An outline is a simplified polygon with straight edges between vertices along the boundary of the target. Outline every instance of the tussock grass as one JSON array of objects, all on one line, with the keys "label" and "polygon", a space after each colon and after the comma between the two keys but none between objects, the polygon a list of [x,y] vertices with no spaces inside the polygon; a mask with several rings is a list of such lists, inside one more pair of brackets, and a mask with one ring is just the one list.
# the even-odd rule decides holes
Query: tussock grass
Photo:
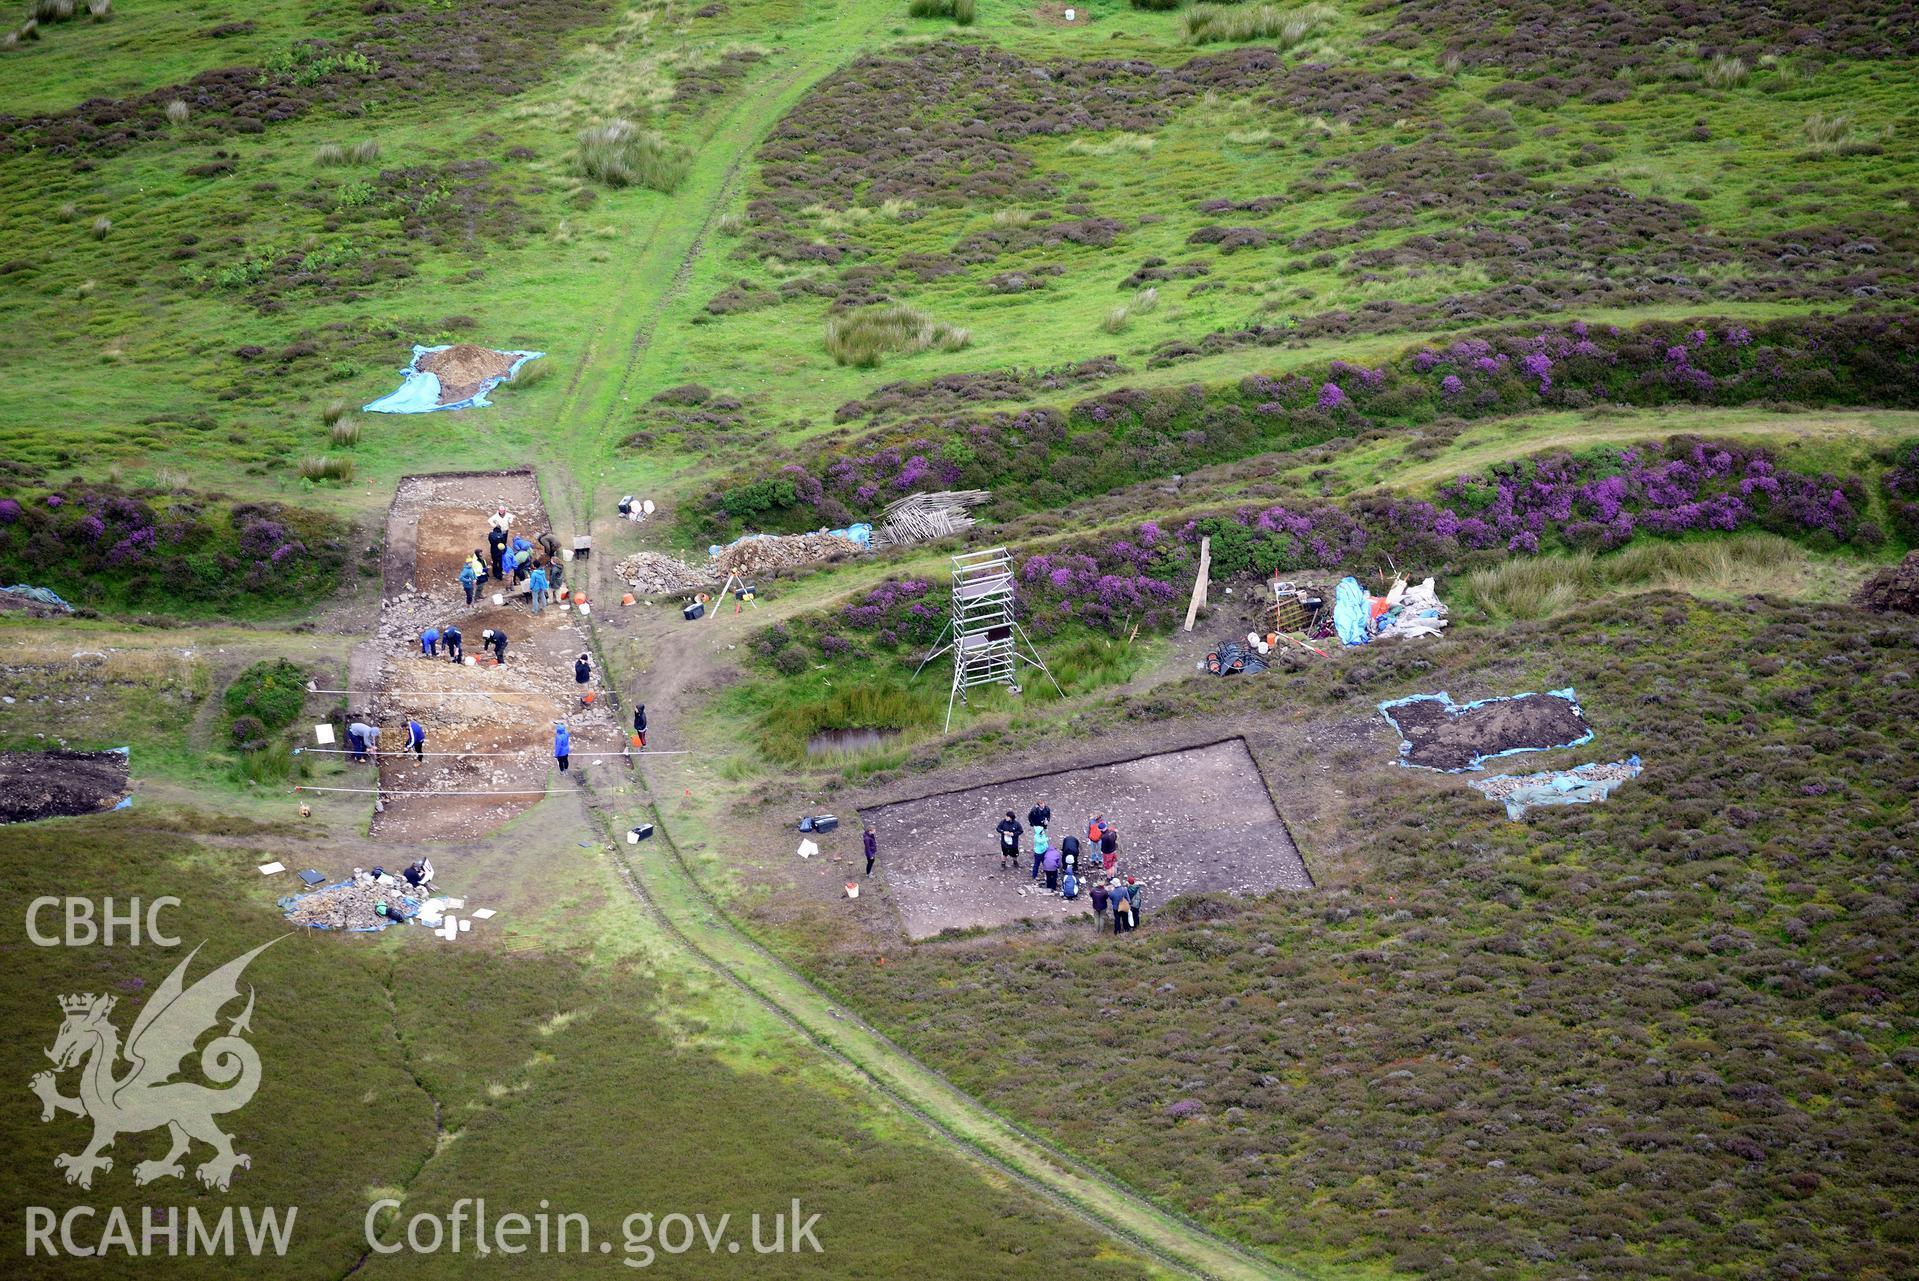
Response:
[{"label": "tussock grass", "polygon": [[1803,126],[1804,135],[1814,147],[1823,149],[1842,146],[1850,137],[1852,126],[1852,118],[1849,114],[1816,112],[1807,118]]},{"label": "tussock grass", "polygon": [[959,25],[972,25],[976,17],[975,0],[909,0],[907,10],[909,17],[922,18],[949,17]]},{"label": "tussock grass", "polygon": [[1006,229],[1016,229],[1028,226],[1035,220],[1035,214],[1031,210],[1016,208],[996,210],[992,216],[992,224],[995,228]]},{"label": "tussock grass", "polygon": [[970,345],[970,331],[935,321],[928,313],[904,304],[885,304],[829,316],[826,325],[825,347],[838,364],[864,368],[876,367],[885,354],[910,354],[926,350],[955,351]]},{"label": "tussock grass", "polygon": [[643,130],[622,117],[582,130],[578,136],[578,159],[581,170],[591,179],[614,188],[636,186],[670,194],[683,180],[693,161],[690,149],[653,131]]},{"label": "tussock grass", "polygon": [[1303,43],[1335,16],[1329,7],[1317,4],[1286,10],[1267,4],[1233,6],[1214,3],[1198,3],[1185,13],[1181,22],[1185,39],[1192,44],[1257,41],[1271,43],[1282,49],[1291,49]]},{"label": "tussock grass", "polygon": [[348,164],[348,154],[346,148],[336,143],[324,143],[317,148],[314,155],[313,162],[316,167],[333,167]]},{"label": "tussock grass", "polygon": [[191,111],[189,106],[184,100],[176,98],[168,102],[164,110],[167,120],[174,125],[180,125],[185,123],[190,119]]},{"label": "tussock grass", "polygon": [[510,386],[525,388],[535,385],[547,379],[551,374],[553,367],[551,358],[543,357],[523,363],[509,381]]},{"label": "tussock grass", "polygon": [[1156,144],[1153,136],[1127,132],[1120,132],[1105,140],[1097,142],[1078,138],[1067,145],[1067,152],[1074,154],[1106,157],[1122,154],[1146,154],[1151,152]]},{"label": "tussock grass", "polygon": [[378,161],[381,153],[380,144],[375,140],[367,139],[354,144],[348,153],[351,163],[358,165],[369,165]]},{"label": "tussock grass", "polygon": [[1128,328],[1133,316],[1151,313],[1157,306],[1159,298],[1157,287],[1149,287],[1139,291],[1131,302],[1113,308],[1101,322],[1101,329],[1110,334],[1117,334]]},{"label": "tussock grass", "polygon": [[1705,68],[1703,77],[1708,87],[1724,89],[1742,86],[1748,82],[1751,74],[1750,69],[1743,59],[1737,56],[1717,55]]},{"label": "tussock grass", "polygon": [[348,412],[348,404],[342,400],[335,400],[324,406],[321,411],[321,417],[324,424],[330,426],[338,422],[345,417]]},{"label": "tussock grass", "polygon": [[301,459],[298,465],[299,474],[302,480],[316,483],[327,480],[337,481],[342,483],[352,480],[355,470],[355,464],[351,459],[335,455],[310,455]]},{"label": "tussock grass", "polygon": [[88,0],[88,12],[95,22],[103,22],[109,20],[112,15],[112,0]]},{"label": "tussock grass", "polygon": [[329,439],[332,446],[349,448],[358,445],[362,436],[362,424],[349,418],[330,423],[329,432]]},{"label": "tussock grass", "polygon": [[1460,585],[1462,601],[1497,619],[1531,620],[1551,617],[1610,593],[1662,589],[1709,595],[1792,594],[1809,565],[1808,554],[1788,539],[1771,534],[1749,533],[1734,537],[1685,541],[1643,540],[1612,554],[1578,553],[1517,559],[1467,575]]},{"label": "tussock grass", "polygon": [[100,215],[93,220],[90,227],[90,232],[94,239],[103,240],[111,233],[113,226],[112,219],[105,215]]},{"label": "tussock grass", "polygon": [[836,209],[820,204],[809,205],[801,211],[805,215],[817,218],[822,229],[832,231],[850,230],[876,221],[897,222],[906,213],[916,208],[916,202],[910,199],[891,198],[884,201],[878,206],[854,206],[844,209]]}]

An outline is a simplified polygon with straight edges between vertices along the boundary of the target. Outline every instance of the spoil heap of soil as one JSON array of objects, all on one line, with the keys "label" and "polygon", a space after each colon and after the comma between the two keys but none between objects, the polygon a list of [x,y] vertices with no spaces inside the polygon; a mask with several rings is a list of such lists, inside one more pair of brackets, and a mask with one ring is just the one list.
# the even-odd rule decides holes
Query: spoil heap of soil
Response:
[{"label": "spoil heap of soil", "polygon": [[616,568],[618,576],[635,590],[645,594],[660,594],[710,585],[718,581],[709,569],[695,567],[673,557],[649,552],[640,552],[620,561]]},{"label": "spoil heap of soil", "polygon": [[462,343],[450,346],[444,350],[423,354],[418,361],[418,369],[437,375],[441,385],[438,404],[452,404],[468,399],[480,391],[483,383],[488,379],[505,377],[511,370],[515,357],[503,352],[471,344]]},{"label": "spoil heap of soil", "polygon": [[1553,694],[1534,694],[1492,701],[1464,710],[1439,697],[1423,698],[1391,708],[1391,719],[1411,748],[1402,755],[1407,764],[1442,770],[1476,768],[1479,760],[1517,749],[1538,750],[1566,745],[1585,736],[1590,729],[1576,703]]},{"label": "spoil heap of soil", "polygon": [[1872,612],[1919,614],[1919,551],[1910,552],[1898,565],[1886,567],[1867,579],[1855,596],[1855,603]]},{"label": "spoil heap of soil", "polygon": [[19,822],[51,817],[87,814],[112,809],[127,793],[129,766],[127,755],[120,752],[22,751],[0,753],[0,822]]},{"label": "spoil heap of soil", "polygon": [[735,574],[749,577],[770,570],[823,562],[836,562],[847,558],[866,554],[866,549],[849,539],[821,533],[747,539],[723,550],[714,563],[719,576]]},{"label": "spoil heap of soil", "polygon": [[402,891],[397,887],[379,884],[359,885],[349,883],[326,888],[301,897],[286,913],[286,920],[295,925],[351,930],[365,930],[380,925],[386,918],[375,909],[383,902],[395,911],[404,914],[409,910],[401,903]]}]

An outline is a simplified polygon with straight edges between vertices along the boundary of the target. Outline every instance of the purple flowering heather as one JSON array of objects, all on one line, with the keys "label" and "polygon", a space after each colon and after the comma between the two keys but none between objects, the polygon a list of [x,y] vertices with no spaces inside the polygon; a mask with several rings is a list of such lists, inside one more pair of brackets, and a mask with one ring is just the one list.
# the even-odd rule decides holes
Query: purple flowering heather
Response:
[{"label": "purple flowering heather", "polygon": [[1317,402],[1318,409],[1329,411],[1337,410],[1347,404],[1347,395],[1336,383],[1328,382],[1321,387]]},{"label": "purple flowering heather", "polygon": [[1464,385],[1460,377],[1449,373],[1442,380],[1440,386],[1442,394],[1448,400],[1455,398],[1463,391]]},{"label": "purple flowering heather", "polygon": [[22,509],[18,501],[10,499],[0,499],[0,524],[6,524],[10,525],[18,521],[22,515]]},{"label": "purple flowering heather", "polygon": [[56,508],[62,506],[66,500],[63,495],[56,493],[51,493],[45,496],[44,503],[48,508]]},{"label": "purple flowering heather", "polygon": [[1521,361],[1522,372],[1528,376],[1537,380],[1540,392],[1548,390],[1551,385],[1551,372],[1553,365],[1551,358],[1543,352],[1534,352],[1523,357]]}]

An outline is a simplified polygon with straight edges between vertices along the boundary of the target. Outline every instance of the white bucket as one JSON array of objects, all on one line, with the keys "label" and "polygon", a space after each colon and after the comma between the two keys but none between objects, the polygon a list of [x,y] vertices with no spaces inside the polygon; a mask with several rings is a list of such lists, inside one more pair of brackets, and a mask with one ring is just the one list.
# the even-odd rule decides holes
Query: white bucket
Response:
[{"label": "white bucket", "polygon": [[558,607],[561,612],[566,612],[570,610],[571,606],[565,602],[560,602]]},{"label": "white bucket", "polygon": [[497,606],[503,606],[505,597],[503,593],[495,593],[492,597],[493,603]]},{"label": "white bucket", "polygon": [[562,556],[563,562],[570,562],[574,557],[573,549],[562,549]]},{"label": "white bucket", "polygon": [[462,658],[463,665],[470,666],[476,666],[477,662],[476,658],[471,656],[466,656]]},{"label": "white bucket", "polygon": [[581,604],[578,608],[581,615],[586,616],[590,614],[590,604]]}]

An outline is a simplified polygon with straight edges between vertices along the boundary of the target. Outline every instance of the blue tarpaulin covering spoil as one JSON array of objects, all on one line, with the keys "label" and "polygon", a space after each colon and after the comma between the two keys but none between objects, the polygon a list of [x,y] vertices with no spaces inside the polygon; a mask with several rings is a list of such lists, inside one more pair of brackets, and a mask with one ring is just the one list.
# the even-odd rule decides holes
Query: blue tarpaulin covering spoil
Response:
[{"label": "blue tarpaulin covering spoil", "polygon": [[445,404],[439,403],[441,384],[436,374],[419,368],[419,362],[425,354],[447,350],[447,345],[432,347],[414,345],[411,365],[402,371],[403,383],[399,389],[364,406],[367,412],[410,414],[488,406],[487,393],[502,382],[513,377],[527,361],[542,357],[545,353],[529,351],[508,351],[504,353],[515,358],[506,376],[486,379],[475,394],[463,400]]},{"label": "blue tarpaulin covering spoil", "polygon": [[1544,772],[1522,776],[1499,776],[1469,782],[1470,786],[1504,805],[1510,819],[1520,820],[1529,808],[1593,803],[1604,800],[1621,785],[1642,772],[1640,758],[1635,754],[1620,762],[1582,765],[1570,770]]}]

